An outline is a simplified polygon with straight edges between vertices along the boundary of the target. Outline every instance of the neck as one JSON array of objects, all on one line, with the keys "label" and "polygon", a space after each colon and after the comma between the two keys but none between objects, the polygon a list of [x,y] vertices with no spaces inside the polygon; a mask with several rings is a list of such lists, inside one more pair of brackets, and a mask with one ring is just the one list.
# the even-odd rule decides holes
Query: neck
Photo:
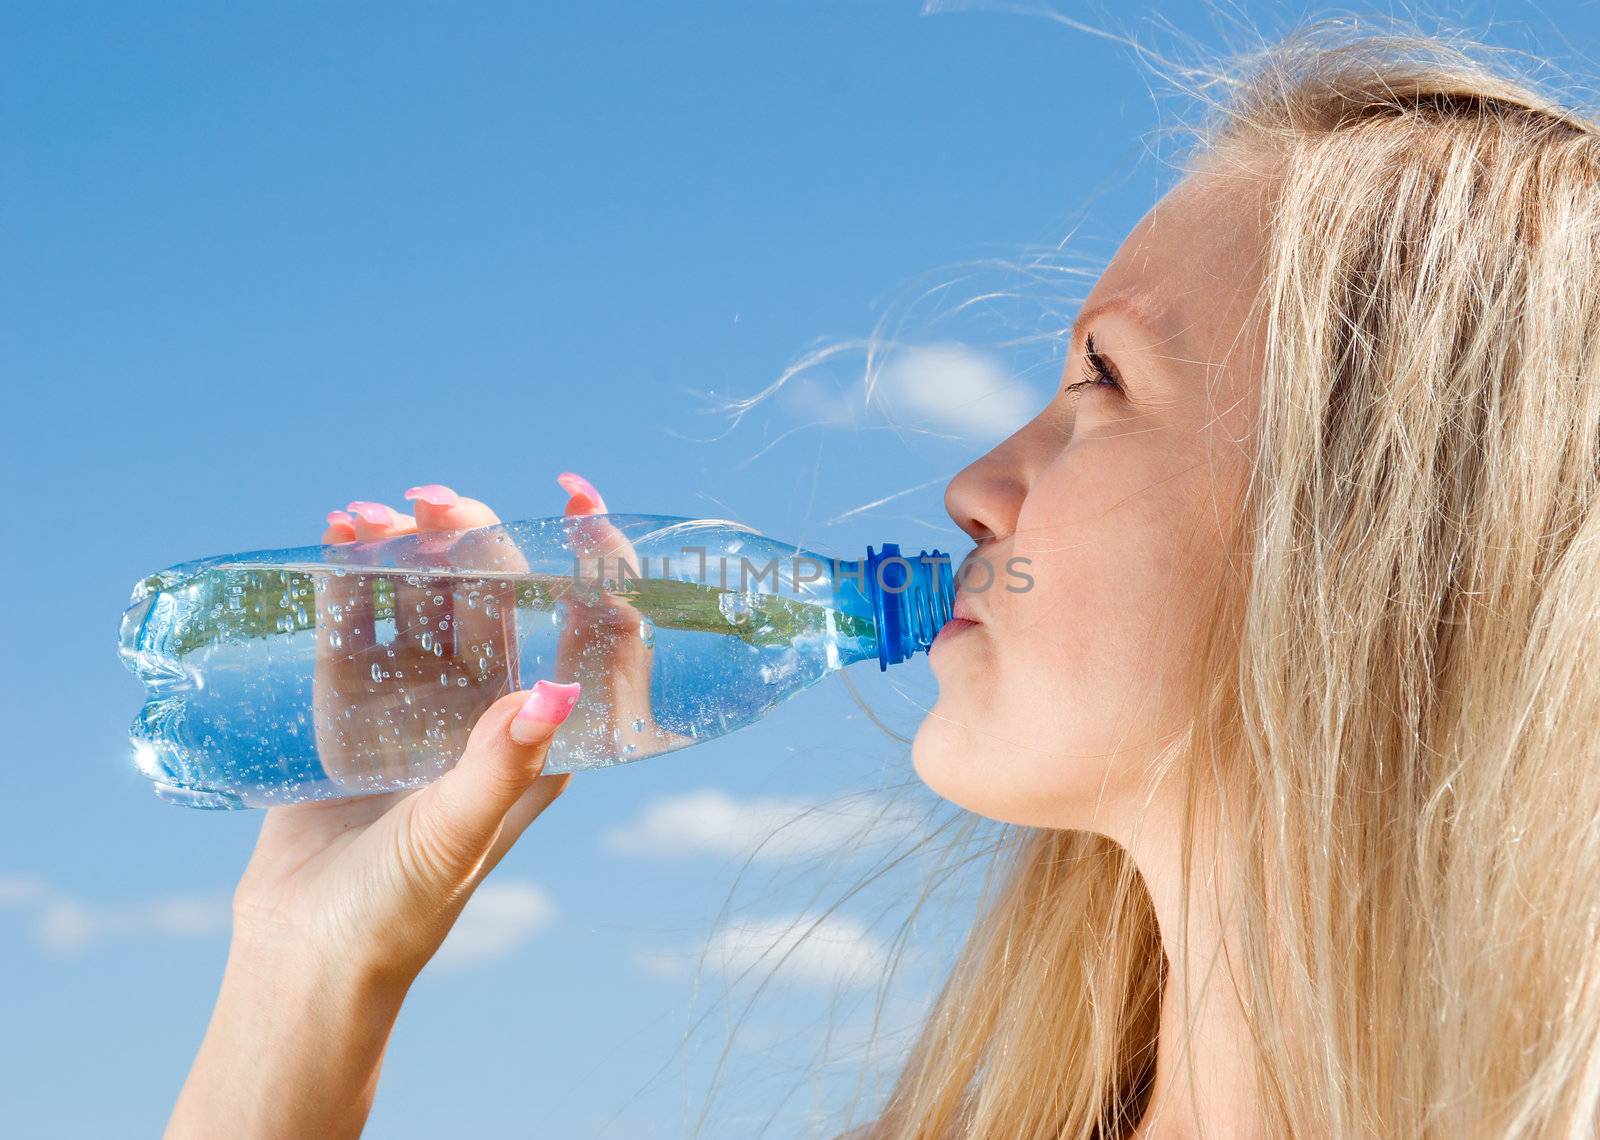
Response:
[{"label": "neck", "polygon": [[1241,970],[1236,927],[1226,916],[1234,885],[1221,859],[1212,858],[1210,837],[1197,823],[1189,898],[1183,898],[1181,804],[1168,804],[1170,796],[1153,806],[1134,835],[1120,837],[1143,878],[1152,899],[1169,968],[1161,1005],[1156,1073],[1148,1109],[1132,1136],[1134,1140],[1195,1140],[1224,1137],[1246,1140],[1264,1135],[1259,1119],[1251,1037],[1229,970],[1230,956],[1236,972]]}]

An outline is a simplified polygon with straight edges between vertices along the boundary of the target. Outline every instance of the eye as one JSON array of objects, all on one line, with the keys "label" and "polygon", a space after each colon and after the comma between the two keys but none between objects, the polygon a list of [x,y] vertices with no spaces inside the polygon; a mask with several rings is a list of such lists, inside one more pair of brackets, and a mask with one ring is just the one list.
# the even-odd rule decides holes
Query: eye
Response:
[{"label": "eye", "polygon": [[1088,333],[1085,338],[1084,363],[1084,379],[1064,386],[1063,392],[1073,392],[1089,387],[1103,386],[1114,390],[1120,388],[1116,375],[1106,359],[1096,351],[1093,335]]}]

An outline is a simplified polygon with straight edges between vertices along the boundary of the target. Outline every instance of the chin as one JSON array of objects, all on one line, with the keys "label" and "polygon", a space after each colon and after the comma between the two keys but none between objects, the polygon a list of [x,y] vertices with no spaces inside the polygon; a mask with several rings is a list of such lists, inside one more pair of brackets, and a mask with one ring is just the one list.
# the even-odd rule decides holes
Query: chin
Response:
[{"label": "chin", "polygon": [[951,793],[950,780],[958,771],[957,756],[964,750],[958,741],[971,735],[965,729],[945,718],[938,702],[922,720],[912,741],[912,754],[913,768],[920,779],[941,797],[960,803]]},{"label": "chin", "polygon": [[1008,758],[998,754],[980,728],[969,727],[965,717],[956,717],[937,703],[920,724],[912,745],[913,768],[922,782],[940,797],[962,808],[990,818],[1006,820],[1017,805],[1009,803],[1015,783],[1005,771]]},{"label": "chin", "polygon": [[922,721],[911,745],[914,772],[930,790],[952,804],[999,822],[1031,827],[1094,829],[1095,801],[1103,789],[1104,770],[1072,771],[1062,755],[1052,758],[1031,753],[1027,748],[996,747],[994,735],[986,734],[978,721],[953,713],[937,704]]}]

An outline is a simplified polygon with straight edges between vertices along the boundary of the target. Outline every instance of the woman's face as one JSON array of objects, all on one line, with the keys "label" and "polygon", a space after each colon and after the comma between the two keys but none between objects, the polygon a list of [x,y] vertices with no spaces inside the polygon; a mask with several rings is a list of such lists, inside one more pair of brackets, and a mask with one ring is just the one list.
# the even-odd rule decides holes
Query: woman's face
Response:
[{"label": "woman's face", "polygon": [[[978,544],[958,582],[958,612],[977,624],[947,626],[929,652],[940,696],[914,739],[913,761],[920,777],[939,795],[985,816],[1026,825],[1093,829],[1117,836],[1136,807],[1139,782],[1158,748],[1184,730],[1197,692],[1201,607],[1225,566],[1223,535],[1245,484],[1260,351],[1246,313],[1259,281],[1264,177],[1202,167],[1191,172],[1138,223],[1087,298],[1072,340],[1063,387],[1032,421],[957,475],[946,492],[947,511]],[[1075,384],[1090,377],[1086,339],[1122,385]]]}]

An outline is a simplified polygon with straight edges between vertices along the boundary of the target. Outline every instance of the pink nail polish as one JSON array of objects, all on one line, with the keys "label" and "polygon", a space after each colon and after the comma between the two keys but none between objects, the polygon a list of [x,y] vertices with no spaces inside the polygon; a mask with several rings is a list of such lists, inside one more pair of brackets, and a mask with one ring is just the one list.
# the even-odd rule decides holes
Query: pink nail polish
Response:
[{"label": "pink nail polish", "polygon": [[567,471],[557,476],[558,483],[571,495],[582,495],[590,500],[594,512],[607,514],[606,504],[594,486],[581,476]]},{"label": "pink nail polish", "polygon": [[540,737],[547,726],[560,724],[567,718],[579,698],[581,687],[579,683],[561,684],[541,679],[534,686],[510,725],[510,736],[521,744]]},{"label": "pink nail polish", "polygon": [[339,510],[335,510],[329,512],[326,518],[327,525],[353,525],[354,520],[352,515],[345,511]]},{"label": "pink nail polish", "polygon": [[396,516],[392,509],[381,503],[362,501],[352,501],[347,506],[347,510],[354,513],[361,521],[374,526],[392,526],[396,521]]},{"label": "pink nail polish", "polygon": [[413,487],[404,492],[404,496],[407,501],[420,500],[436,507],[447,507],[455,505],[459,500],[459,496],[449,487],[439,484],[427,484]]}]

